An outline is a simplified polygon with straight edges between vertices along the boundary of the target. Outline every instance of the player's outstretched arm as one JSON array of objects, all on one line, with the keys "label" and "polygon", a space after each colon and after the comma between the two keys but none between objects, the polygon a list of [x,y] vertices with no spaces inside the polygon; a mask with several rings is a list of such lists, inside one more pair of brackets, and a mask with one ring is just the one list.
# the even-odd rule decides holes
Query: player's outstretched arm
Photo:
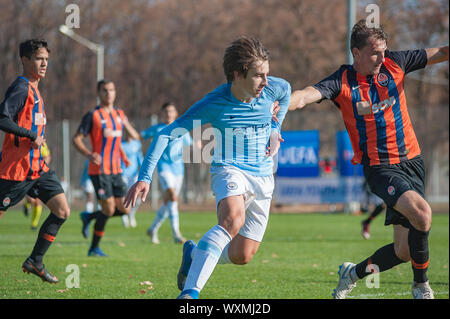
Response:
[{"label": "player's outstretched arm", "polygon": [[446,61],[450,60],[449,59],[449,49],[448,45],[443,47],[435,48],[430,48],[425,50],[427,55],[427,65],[430,65]]},{"label": "player's outstretched arm", "polygon": [[322,99],[322,95],[320,91],[311,86],[309,86],[301,90],[297,90],[292,93],[290,101],[289,109],[290,111],[302,108],[308,104],[316,102],[321,100]]},{"label": "player's outstretched arm", "polygon": [[130,137],[135,140],[139,140],[140,139],[140,135],[138,131],[132,126],[128,120],[128,118],[125,118],[124,122],[123,120],[124,128],[125,130]]},{"label": "player's outstretched arm", "polygon": [[131,204],[131,207],[135,208],[136,201],[139,195],[141,195],[141,202],[145,202],[147,196],[149,191],[150,186],[151,185],[143,181],[139,181],[132,185],[131,187],[128,191],[124,199],[124,207],[128,208]]}]

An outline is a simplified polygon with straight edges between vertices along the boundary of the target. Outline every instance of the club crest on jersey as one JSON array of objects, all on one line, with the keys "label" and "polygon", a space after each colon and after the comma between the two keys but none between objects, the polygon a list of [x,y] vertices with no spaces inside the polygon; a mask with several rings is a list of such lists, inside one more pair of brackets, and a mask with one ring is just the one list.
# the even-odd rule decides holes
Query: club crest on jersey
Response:
[{"label": "club crest on jersey", "polygon": [[391,187],[390,185],[387,189],[388,194],[392,196],[395,194],[395,187],[391,185]]},{"label": "club crest on jersey", "polygon": [[12,200],[8,197],[6,197],[4,198],[2,203],[4,207],[6,207],[10,205],[11,201]]},{"label": "club crest on jersey", "polygon": [[380,85],[386,87],[388,85],[389,81],[389,77],[384,73],[380,72],[377,76],[377,80]]},{"label": "club crest on jersey", "polygon": [[233,182],[229,182],[228,184],[227,182],[226,188],[229,190],[236,190],[238,187],[237,183]]}]

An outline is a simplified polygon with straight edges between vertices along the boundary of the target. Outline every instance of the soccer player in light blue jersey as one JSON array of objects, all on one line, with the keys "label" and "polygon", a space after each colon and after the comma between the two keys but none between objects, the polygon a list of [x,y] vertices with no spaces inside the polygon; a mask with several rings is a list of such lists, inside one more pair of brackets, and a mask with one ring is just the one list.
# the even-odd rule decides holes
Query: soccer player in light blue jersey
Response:
[{"label": "soccer player in light blue jersey", "polygon": [[[122,150],[127,158],[121,158],[122,173],[122,177],[124,181],[128,188],[132,186],[137,180],[138,174],[143,161],[142,146],[140,139],[133,139],[129,136],[127,136],[126,141],[121,143]],[[130,210],[129,214],[122,215],[122,220],[124,227],[128,228],[129,227],[135,228],[137,224],[135,216],[138,206],[137,204]]]},{"label": "soccer player in light blue jersey", "polygon": [[[188,146],[192,144],[192,138],[188,132],[178,139],[173,143],[169,143],[157,164],[158,178],[163,194],[163,202],[157,213],[152,225],[148,228],[147,233],[153,243],[159,244],[158,230],[168,216],[169,219],[175,243],[184,243],[186,240],[181,234],[179,227],[178,194],[180,192],[184,176],[184,164],[182,156],[182,152],[183,146]],[[178,112],[175,105],[171,102],[167,102],[162,105],[161,109],[163,117],[163,123],[156,124],[141,132],[141,137],[145,139],[156,136],[160,131],[175,121],[178,116]]]},{"label": "soccer player in light blue jersey", "polygon": [[[182,290],[179,299],[196,299],[214,270],[217,264],[231,263],[242,265],[250,261],[258,249],[267,225],[274,184],[273,175],[274,162],[272,157],[276,154],[282,141],[280,133],[281,125],[289,106],[291,90],[289,83],[282,79],[269,76],[269,52],[258,39],[251,37],[242,37],[228,45],[223,58],[223,66],[227,82],[212,91],[186,111],[183,115],[156,135],[146,155],[136,184],[131,187],[124,201],[124,206],[134,205],[139,195],[144,201],[148,193],[153,170],[168,144],[172,143],[186,132],[205,124],[210,123],[214,132],[216,144],[211,165],[211,187],[216,199],[218,224],[205,233],[197,244],[190,240],[184,244],[182,261],[178,276],[178,288]],[[278,121],[272,121],[274,107],[277,100],[280,108],[277,115]]]}]

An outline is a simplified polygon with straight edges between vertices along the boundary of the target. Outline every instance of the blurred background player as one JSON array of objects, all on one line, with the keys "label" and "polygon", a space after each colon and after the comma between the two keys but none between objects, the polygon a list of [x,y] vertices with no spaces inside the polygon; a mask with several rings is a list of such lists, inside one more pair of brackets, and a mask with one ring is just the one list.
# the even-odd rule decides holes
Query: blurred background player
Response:
[{"label": "blurred background player", "polygon": [[362,235],[364,239],[370,239],[370,224],[373,220],[376,217],[386,209],[386,206],[383,200],[372,192],[366,180],[364,180],[363,185],[363,198],[361,204],[361,213],[367,213],[371,210],[368,217],[361,222],[362,226]]},{"label": "blurred background player", "polygon": [[0,163],[0,217],[9,208],[21,201],[27,194],[42,201],[50,209],[50,213],[41,226],[32,252],[22,265],[23,272],[31,273],[50,283],[57,283],[58,279],[47,271],[43,263],[43,258],[56,236],[60,228],[70,214],[70,209],[60,182],[56,175],[49,167],[42,156],[41,149],[45,141],[46,116],[43,99],[38,89],[38,84],[46,75],[50,51],[45,40],[31,39],[21,43],[19,49],[23,70],[23,75],[18,77],[7,90],[4,101],[0,104],[0,129],[6,133],[3,140]]},{"label": "blurred background player", "polygon": [[96,211],[101,209],[101,208],[96,202],[95,194],[95,190],[91,180],[88,174],[88,172],[89,160],[86,160],[85,163],[80,179],[80,187],[83,191],[85,198],[85,207],[84,212],[89,213],[93,213],[95,209]]},{"label": "blurred background player", "polygon": [[[42,203],[38,198],[34,198],[28,195],[27,194],[23,208],[25,216],[29,216],[29,212],[31,209],[31,230],[36,230],[39,222],[40,217],[42,213],[43,208]],[[50,164],[51,158],[50,151],[46,142],[40,148],[41,155],[44,160],[47,164]]]},{"label": "blurred background player", "polygon": [[[183,146],[188,146],[192,144],[192,138],[188,132],[180,138],[168,145],[161,157],[157,165],[158,178],[163,194],[163,202],[157,213],[152,225],[148,228],[147,233],[153,243],[159,244],[158,230],[168,216],[170,223],[175,243],[184,243],[185,239],[181,234],[179,226],[178,195],[182,186],[184,175],[184,165],[182,155]],[[163,123],[156,124],[141,132],[141,138],[147,139],[156,135],[163,129],[175,121],[179,115],[175,105],[170,102],[166,102],[161,107]]]},{"label": "blurred background player", "polygon": [[[122,150],[125,156],[126,157],[121,157],[122,172],[122,176],[126,185],[127,185],[127,189],[133,185],[136,181],[138,176],[139,170],[142,164],[143,159],[142,146],[140,139],[133,139],[128,135],[126,135],[126,140],[122,142]],[[135,216],[137,210],[140,203],[139,201],[135,207],[131,208],[129,214],[123,215],[122,220],[124,227],[128,228],[129,227],[135,228],[137,224]]]},{"label": "blurred background player", "polygon": [[[81,213],[83,236],[87,236],[90,222],[95,218],[94,232],[91,245],[88,251],[88,256],[107,256],[98,246],[104,234],[105,227],[109,217],[116,216],[122,216],[129,213],[130,209],[123,206],[123,199],[126,192],[126,186],[122,178],[121,159],[121,150],[122,133],[124,129],[132,138],[139,139],[139,133],[130,125],[124,111],[115,107],[116,89],[114,83],[108,80],[100,80],[97,85],[97,91],[100,101],[99,105],[84,115],[76,133],[72,140],[75,147],[80,153],[89,159],[88,174],[91,179],[95,189],[97,198],[101,206],[101,211],[90,214]],[[91,149],[87,148],[82,139],[89,134]]]}]

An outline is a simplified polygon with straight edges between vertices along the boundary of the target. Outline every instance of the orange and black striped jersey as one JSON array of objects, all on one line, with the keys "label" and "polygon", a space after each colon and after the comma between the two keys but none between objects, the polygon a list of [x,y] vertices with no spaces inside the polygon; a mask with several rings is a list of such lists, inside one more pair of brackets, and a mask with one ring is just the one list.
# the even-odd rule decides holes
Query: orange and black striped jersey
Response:
[{"label": "orange and black striped jersey", "polygon": [[426,50],[394,51],[385,50],[385,60],[378,74],[366,76],[360,74],[350,65],[342,65],[340,69],[327,78],[313,86],[321,92],[323,98],[332,100],[340,110],[351,141],[354,154],[352,162],[371,166],[376,165],[392,165],[415,157],[420,154],[420,149],[409,117],[404,89],[404,78],[407,73],[426,67],[427,61]]},{"label": "orange and black striped jersey", "polygon": [[[8,89],[6,93],[5,98],[0,105],[0,116],[11,120],[21,128],[29,131],[34,137],[39,136],[44,136],[45,132],[46,118],[44,107],[44,102],[37,87],[31,83],[24,77],[19,76]],[[38,178],[49,169],[42,156],[40,148],[34,149],[31,145],[30,137],[21,137],[12,133],[6,132],[2,147],[0,163],[0,178],[3,179],[16,181],[33,180]]]},{"label": "orange and black striped jersey", "polygon": [[77,132],[85,136],[89,135],[93,152],[100,154],[102,159],[101,165],[96,165],[89,161],[88,171],[88,175],[99,175],[104,174],[106,175],[122,173],[120,151],[120,147],[122,139],[123,123],[127,118],[122,110],[115,107],[109,112],[104,108],[98,106],[84,115]]}]

